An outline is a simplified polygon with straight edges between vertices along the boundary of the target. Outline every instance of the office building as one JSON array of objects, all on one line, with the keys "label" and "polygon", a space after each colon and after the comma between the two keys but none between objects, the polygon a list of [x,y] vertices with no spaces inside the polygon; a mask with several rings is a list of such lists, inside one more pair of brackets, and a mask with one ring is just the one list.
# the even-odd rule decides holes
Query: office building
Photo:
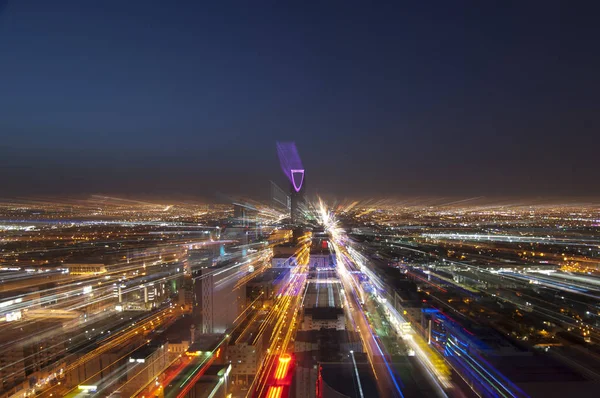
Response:
[{"label": "office building", "polygon": [[60,332],[63,326],[62,322],[57,320],[40,320],[33,323],[24,323],[9,331],[5,331],[3,335],[4,341],[10,343],[0,357],[0,367],[1,391],[10,390],[24,385],[28,388],[34,387],[38,380],[44,379],[55,373],[61,372],[61,368],[64,364],[61,360],[64,353],[64,339]]},{"label": "office building", "polygon": [[305,191],[306,183],[306,179],[302,171],[302,178],[299,189],[297,184],[293,182],[290,185],[291,219],[291,224],[301,224],[304,220],[304,215],[306,212]]},{"label": "office building", "polygon": [[214,267],[202,268],[193,271],[192,277],[193,281],[194,303],[193,313],[194,321],[198,324],[200,333],[223,333],[233,326],[234,321],[243,310],[246,302],[245,284],[236,284],[241,276],[242,268],[235,263],[225,262]]}]

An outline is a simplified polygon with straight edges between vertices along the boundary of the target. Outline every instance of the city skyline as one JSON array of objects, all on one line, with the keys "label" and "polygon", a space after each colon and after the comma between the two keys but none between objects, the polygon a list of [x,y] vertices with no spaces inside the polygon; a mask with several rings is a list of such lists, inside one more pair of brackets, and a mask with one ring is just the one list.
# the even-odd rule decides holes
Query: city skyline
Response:
[{"label": "city skyline", "polygon": [[0,0],[0,398],[536,398],[593,397],[600,388],[600,195],[598,157],[600,117],[599,2],[532,1],[380,2],[330,0],[324,1]]}]

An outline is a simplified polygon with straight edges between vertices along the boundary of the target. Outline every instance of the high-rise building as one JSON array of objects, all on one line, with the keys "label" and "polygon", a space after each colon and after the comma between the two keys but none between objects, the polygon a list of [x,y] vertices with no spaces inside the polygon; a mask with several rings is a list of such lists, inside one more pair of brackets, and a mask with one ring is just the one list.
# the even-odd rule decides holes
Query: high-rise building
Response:
[{"label": "high-rise building", "polygon": [[277,145],[278,156],[280,161],[281,168],[291,185],[290,193],[291,205],[291,223],[297,223],[303,220],[301,216],[303,212],[304,203],[305,181],[305,171],[298,153],[295,143],[291,142],[278,142]]},{"label": "high-rise building", "polygon": [[299,188],[297,183],[292,182],[290,185],[291,213],[291,222],[294,224],[301,223],[303,219],[303,215],[306,210],[305,199],[305,192],[306,180],[303,172]]},{"label": "high-rise building", "polygon": [[193,315],[201,333],[223,333],[233,326],[234,321],[243,310],[245,303],[245,284],[237,286],[238,277],[243,270],[235,264],[227,262],[214,267],[202,268],[193,271],[192,277],[193,281],[194,304]]},{"label": "high-rise building", "polygon": [[3,336],[3,342],[10,342],[0,358],[0,391],[10,391],[14,388],[21,389],[24,383],[28,387],[35,387],[35,380],[48,377],[58,372],[64,364],[61,360],[64,354],[64,342],[61,335],[63,324],[61,320],[41,320],[16,326],[11,330],[5,330]]},{"label": "high-rise building", "polygon": [[234,211],[234,220],[235,224],[243,226],[248,226],[252,224],[256,224],[258,214],[258,210],[250,205],[246,204],[234,203],[233,207]]},{"label": "high-rise building", "polygon": [[290,200],[290,196],[282,189],[271,180],[271,204],[272,208],[286,212],[290,210],[291,203]]}]

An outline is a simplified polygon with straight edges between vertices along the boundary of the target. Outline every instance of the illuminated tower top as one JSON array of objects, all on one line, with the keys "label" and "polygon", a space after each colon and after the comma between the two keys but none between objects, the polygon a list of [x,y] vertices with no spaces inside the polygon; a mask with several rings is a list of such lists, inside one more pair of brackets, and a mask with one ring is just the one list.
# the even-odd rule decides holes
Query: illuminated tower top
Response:
[{"label": "illuminated tower top", "polygon": [[304,175],[305,171],[298,153],[296,146],[294,142],[277,142],[277,149],[281,167],[283,172],[291,183],[295,191],[299,193],[302,188],[302,185],[304,181]]}]

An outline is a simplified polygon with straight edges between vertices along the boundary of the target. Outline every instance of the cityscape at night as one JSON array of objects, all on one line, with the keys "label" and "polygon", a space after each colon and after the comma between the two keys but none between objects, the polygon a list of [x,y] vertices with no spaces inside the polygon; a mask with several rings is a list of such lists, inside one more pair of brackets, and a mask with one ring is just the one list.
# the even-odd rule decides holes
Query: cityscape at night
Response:
[{"label": "cityscape at night", "polygon": [[0,385],[0,398],[53,397],[86,398],[491,398],[596,397],[600,388],[600,200],[598,156],[600,117],[597,3],[550,1],[483,3],[477,2],[375,3],[352,1],[296,2],[78,1],[0,0]]}]

